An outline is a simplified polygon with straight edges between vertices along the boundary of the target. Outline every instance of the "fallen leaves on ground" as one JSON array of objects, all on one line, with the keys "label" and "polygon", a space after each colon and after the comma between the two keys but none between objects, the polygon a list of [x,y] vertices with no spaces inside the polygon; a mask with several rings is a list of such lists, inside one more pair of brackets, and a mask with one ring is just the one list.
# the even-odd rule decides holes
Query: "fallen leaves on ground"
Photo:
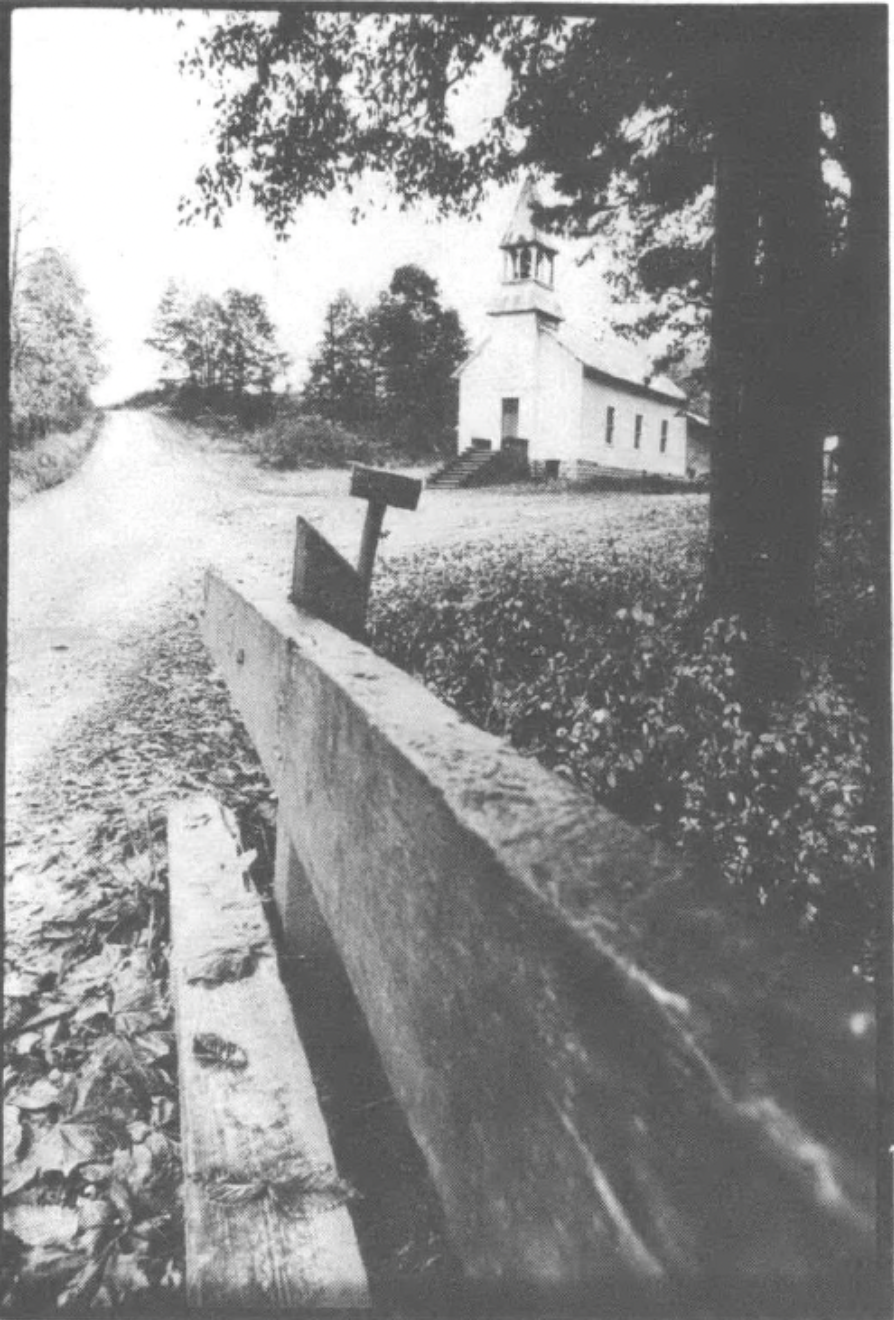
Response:
[{"label": "fallen leaves on ground", "polygon": [[[166,809],[171,800],[195,790],[215,792],[255,836],[243,865],[250,867],[258,850],[269,864],[273,812],[269,787],[245,734],[233,719],[221,681],[212,679],[194,619],[180,619],[148,641],[134,642],[140,658],[121,691],[99,713],[77,723],[26,783],[13,786],[8,805],[10,854],[6,901],[3,1263],[0,1269],[0,1308],[16,1315],[148,1305],[170,1309],[183,1298],[183,1245],[175,1040],[168,982]],[[225,978],[260,955],[252,945],[210,971]]]},{"label": "fallen leaves on ground", "polygon": [[221,1037],[215,1033],[199,1033],[193,1039],[193,1052],[197,1060],[205,1066],[220,1067],[232,1070],[240,1070],[247,1067],[248,1058],[245,1052],[240,1046]]}]

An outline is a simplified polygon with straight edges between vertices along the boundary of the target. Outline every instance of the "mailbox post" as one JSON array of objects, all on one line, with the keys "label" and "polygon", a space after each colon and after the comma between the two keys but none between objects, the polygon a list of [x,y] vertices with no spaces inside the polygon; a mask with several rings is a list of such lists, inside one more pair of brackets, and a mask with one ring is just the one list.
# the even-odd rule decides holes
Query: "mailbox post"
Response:
[{"label": "mailbox post", "polygon": [[351,495],[369,501],[363,531],[357,568],[365,597],[369,592],[376,553],[386,508],[390,505],[415,511],[422,488],[421,481],[384,470],[355,465],[352,470]]},{"label": "mailbox post", "polygon": [[418,503],[422,482],[383,470],[354,466],[350,494],[369,501],[362,538],[358,565],[356,569],[303,517],[297,517],[296,537],[290,598],[293,603],[326,621],[357,640],[363,640],[366,634],[365,616],[376,551],[385,511],[388,505],[414,510]]}]

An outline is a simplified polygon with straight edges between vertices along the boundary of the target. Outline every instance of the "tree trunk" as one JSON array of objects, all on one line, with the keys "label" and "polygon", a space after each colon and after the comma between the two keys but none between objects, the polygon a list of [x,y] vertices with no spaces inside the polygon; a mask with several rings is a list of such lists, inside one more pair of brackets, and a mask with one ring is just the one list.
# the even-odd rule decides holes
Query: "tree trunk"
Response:
[{"label": "tree trunk", "polygon": [[711,419],[714,437],[710,506],[710,528],[706,582],[709,603],[716,613],[737,614],[750,597],[748,584],[752,568],[752,531],[748,505],[748,456],[743,411],[750,330],[750,313],[753,309],[757,225],[756,155],[743,116],[733,104],[718,123],[716,136],[712,324],[710,372],[712,379]]},{"label": "tree trunk", "polygon": [[754,77],[718,128],[713,341],[715,455],[707,580],[709,603],[715,614],[740,615],[749,637],[750,679],[756,692],[772,694],[790,685],[797,676],[797,658],[812,636],[814,573],[821,506],[822,472],[820,376],[816,291],[823,257],[823,209],[819,148],[819,106],[811,80],[770,57],[755,61]]},{"label": "tree trunk", "polygon": [[885,33],[869,29],[853,64],[844,105],[839,111],[845,163],[851,185],[848,213],[847,254],[845,264],[849,287],[843,290],[847,314],[835,345],[843,360],[846,402],[843,410],[839,482],[840,501],[847,508],[869,510],[882,508],[889,488],[889,445],[890,433],[888,247],[886,166],[888,150],[886,103],[887,79]]},{"label": "tree trunk", "polygon": [[784,681],[792,674],[798,654],[811,642],[814,632],[814,581],[822,502],[822,409],[821,279],[826,265],[818,99],[810,76],[790,67],[781,71],[774,95],[766,81],[762,91],[767,130],[762,161],[763,250],[760,275],[761,327],[753,358],[752,515],[762,567],[753,633]]}]

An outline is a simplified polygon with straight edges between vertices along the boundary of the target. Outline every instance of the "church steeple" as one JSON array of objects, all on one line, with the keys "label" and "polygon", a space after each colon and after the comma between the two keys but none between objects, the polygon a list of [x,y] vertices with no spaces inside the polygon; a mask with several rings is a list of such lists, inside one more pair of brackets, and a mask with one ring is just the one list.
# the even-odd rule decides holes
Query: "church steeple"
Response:
[{"label": "church steeple", "polygon": [[557,324],[563,317],[554,289],[554,265],[557,249],[535,223],[533,212],[540,202],[533,179],[529,176],[523,184],[512,218],[500,244],[503,255],[503,268],[500,293],[494,306],[488,310],[490,315],[503,315],[530,312],[547,323]]}]

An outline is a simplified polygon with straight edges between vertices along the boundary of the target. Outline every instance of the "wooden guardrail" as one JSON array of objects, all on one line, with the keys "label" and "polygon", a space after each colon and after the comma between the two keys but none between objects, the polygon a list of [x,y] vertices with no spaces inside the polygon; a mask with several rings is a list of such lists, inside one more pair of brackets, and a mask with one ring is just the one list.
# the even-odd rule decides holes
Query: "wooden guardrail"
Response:
[{"label": "wooden guardrail", "polygon": [[871,1006],[864,987],[748,924],[727,892],[501,741],[467,725],[424,688],[345,634],[273,594],[246,595],[209,570],[202,631],[279,797],[280,835],[277,886],[287,940],[319,909],[337,945],[388,1074],[439,1191],[457,1252],[471,1281],[528,1290],[609,1289],[615,1298],[639,1297],[641,1289],[736,1299],[771,1288],[770,1311],[781,1295],[832,1297],[868,1287],[874,1267],[874,1055]]},{"label": "wooden guardrail", "polygon": [[366,1276],[310,1070],[278,972],[275,952],[259,896],[246,883],[232,823],[213,797],[199,796],[173,804],[169,814],[172,983],[175,995],[180,1080],[187,1302],[191,1308],[218,1315],[369,1307]]}]

